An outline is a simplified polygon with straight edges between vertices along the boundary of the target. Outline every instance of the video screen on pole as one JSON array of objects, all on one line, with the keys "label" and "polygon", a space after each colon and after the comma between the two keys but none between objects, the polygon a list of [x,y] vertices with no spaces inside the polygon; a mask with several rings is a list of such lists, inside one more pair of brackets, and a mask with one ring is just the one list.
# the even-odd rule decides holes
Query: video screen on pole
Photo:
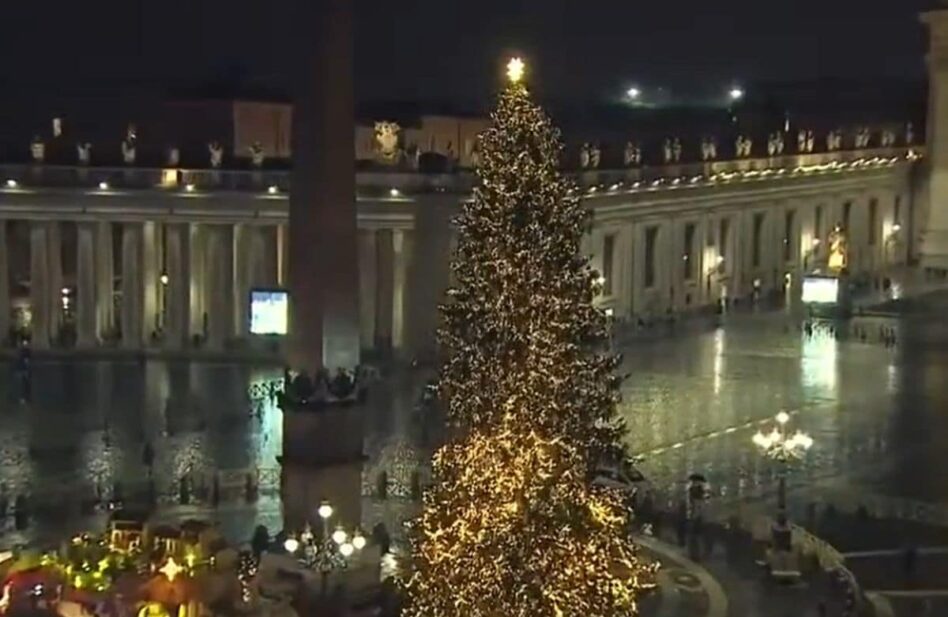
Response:
[{"label": "video screen on pole", "polygon": [[805,277],[803,281],[802,299],[805,304],[836,304],[839,299],[839,280],[831,277]]},{"label": "video screen on pole", "polygon": [[287,335],[288,313],[288,292],[284,290],[269,290],[256,289],[251,291],[250,308],[250,333],[256,335]]}]

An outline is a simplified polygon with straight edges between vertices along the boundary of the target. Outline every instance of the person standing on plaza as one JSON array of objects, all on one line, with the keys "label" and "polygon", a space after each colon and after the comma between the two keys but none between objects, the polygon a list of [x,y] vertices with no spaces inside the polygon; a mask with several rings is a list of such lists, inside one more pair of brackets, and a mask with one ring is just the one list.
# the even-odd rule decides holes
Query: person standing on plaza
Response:
[{"label": "person standing on plaza", "polygon": [[688,522],[688,512],[686,503],[683,500],[679,502],[677,510],[676,523],[677,538],[680,546],[685,546],[687,540]]},{"label": "person standing on plaza", "polygon": [[147,468],[150,476],[153,472],[155,453],[150,441],[146,441],[143,447],[142,456],[142,463]]}]

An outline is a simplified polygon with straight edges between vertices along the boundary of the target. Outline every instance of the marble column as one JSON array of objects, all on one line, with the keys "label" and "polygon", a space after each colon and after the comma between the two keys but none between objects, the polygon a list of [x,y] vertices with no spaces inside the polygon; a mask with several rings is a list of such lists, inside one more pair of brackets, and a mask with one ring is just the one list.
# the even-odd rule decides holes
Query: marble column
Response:
[{"label": "marble column", "polygon": [[274,230],[268,227],[260,226],[251,226],[250,245],[252,258],[249,266],[250,280],[250,288],[273,287],[277,285],[276,272],[276,264],[272,257],[274,257]]},{"label": "marble column", "polygon": [[11,310],[9,280],[9,264],[8,247],[7,222],[0,218],[0,348],[6,344],[11,322]]},{"label": "marble column", "polygon": [[447,288],[452,277],[449,258],[456,243],[456,233],[453,227],[451,214],[456,208],[456,198],[436,195],[432,200],[417,204],[412,230],[411,265],[408,270],[409,274],[408,292],[410,300],[410,309],[406,317],[407,349],[403,352],[425,361],[436,360],[435,331],[441,322],[438,306],[443,300]]},{"label": "marble column", "polygon": [[157,223],[149,221],[142,224],[142,283],[143,287],[142,306],[143,313],[142,318],[143,331],[146,341],[150,341],[152,333],[156,332],[160,324],[159,290],[161,262],[160,255],[160,229]]},{"label": "marble column", "polygon": [[616,232],[616,256],[614,288],[617,300],[614,314],[616,318],[627,318],[631,316],[633,305],[633,285],[634,277],[633,266],[634,262],[633,253],[633,226],[628,222]]},{"label": "marble column", "polygon": [[259,245],[254,240],[257,232],[256,226],[244,224],[236,224],[233,229],[234,256],[235,260],[233,292],[234,296],[233,301],[235,333],[238,338],[246,338],[249,334],[250,290],[254,283],[256,265],[259,260],[259,256],[255,252]]},{"label": "marble column", "polygon": [[96,223],[83,222],[77,224],[77,264],[76,275],[77,283],[74,298],[76,305],[76,316],[77,346],[85,348],[94,347],[97,342],[97,308],[98,296],[96,282],[96,270],[95,239]]},{"label": "marble column", "polygon": [[122,227],[122,266],[121,289],[122,294],[121,309],[122,344],[126,348],[139,348],[143,342],[144,326],[142,322],[144,289],[142,273],[143,267],[143,232],[141,224],[125,223]]},{"label": "marble column", "polygon": [[165,264],[168,283],[163,290],[165,306],[165,344],[172,349],[180,349],[187,346],[189,340],[191,323],[190,308],[191,289],[190,224],[167,224],[165,234]]},{"label": "marble column", "polygon": [[267,277],[266,282],[267,287],[278,288],[282,286],[280,273],[279,240],[278,226],[272,226],[264,228],[265,246],[265,257]]},{"label": "marble column", "polygon": [[207,275],[205,267],[209,229],[205,224],[189,224],[187,240],[189,244],[189,257],[188,261],[190,273],[190,294],[189,321],[191,334],[206,337],[208,333],[207,298]]},{"label": "marble column", "polygon": [[114,302],[114,285],[113,224],[109,222],[99,222],[94,224],[94,257],[96,308],[96,336],[100,339],[113,334],[115,329]]},{"label": "marble column", "polygon": [[286,277],[288,257],[288,237],[286,224],[280,224],[275,227],[276,247],[276,264],[277,285],[284,288],[287,284],[287,277]]},{"label": "marble column", "polygon": [[30,258],[31,280],[30,286],[32,346],[37,349],[47,349],[50,345],[50,317],[49,313],[50,301],[49,272],[48,223],[44,221],[32,221],[30,229]]},{"label": "marble column", "polygon": [[376,330],[377,251],[376,230],[360,230],[358,236],[360,287],[360,346],[365,350],[374,348]]},{"label": "marble column", "polygon": [[408,313],[408,271],[410,266],[412,253],[412,236],[410,231],[398,229],[393,231],[393,267],[392,320],[392,346],[398,354],[404,351],[406,344],[406,320]]},{"label": "marble column", "polygon": [[208,346],[214,349],[221,349],[234,334],[234,240],[233,227],[228,225],[214,225],[208,227],[206,272],[208,279]]},{"label": "marble column", "polygon": [[394,260],[395,254],[393,229],[382,229],[377,232],[377,265],[376,269],[377,277],[376,296],[375,345],[376,351],[387,352],[391,350],[392,344],[394,277]]},{"label": "marble column", "polygon": [[56,222],[49,222],[47,236],[48,266],[49,270],[48,275],[49,293],[48,300],[48,314],[49,332],[51,341],[58,341],[63,321],[62,291],[64,284],[62,262],[62,237],[60,224]]}]

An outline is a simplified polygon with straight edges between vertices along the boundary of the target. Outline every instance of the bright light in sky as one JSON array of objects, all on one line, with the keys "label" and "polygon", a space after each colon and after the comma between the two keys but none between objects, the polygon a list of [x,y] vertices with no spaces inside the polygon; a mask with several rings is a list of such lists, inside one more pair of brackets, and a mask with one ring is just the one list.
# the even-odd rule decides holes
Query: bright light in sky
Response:
[{"label": "bright light in sky", "polygon": [[729,95],[732,101],[737,101],[743,98],[745,94],[743,89],[739,87],[732,87],[730,91],[729,90]]}]

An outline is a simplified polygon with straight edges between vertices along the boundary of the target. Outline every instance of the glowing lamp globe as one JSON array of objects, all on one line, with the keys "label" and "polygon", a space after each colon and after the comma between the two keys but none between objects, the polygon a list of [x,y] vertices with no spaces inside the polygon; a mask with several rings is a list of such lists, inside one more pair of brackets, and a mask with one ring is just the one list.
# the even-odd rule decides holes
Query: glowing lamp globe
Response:
[{"label": "glowing lamp globe", "polygon": [[333,513],[333,509],[331,505],[327,502],[323,502],[318,508],[317,512],[320,517],[325,520],[331,517]]}]

